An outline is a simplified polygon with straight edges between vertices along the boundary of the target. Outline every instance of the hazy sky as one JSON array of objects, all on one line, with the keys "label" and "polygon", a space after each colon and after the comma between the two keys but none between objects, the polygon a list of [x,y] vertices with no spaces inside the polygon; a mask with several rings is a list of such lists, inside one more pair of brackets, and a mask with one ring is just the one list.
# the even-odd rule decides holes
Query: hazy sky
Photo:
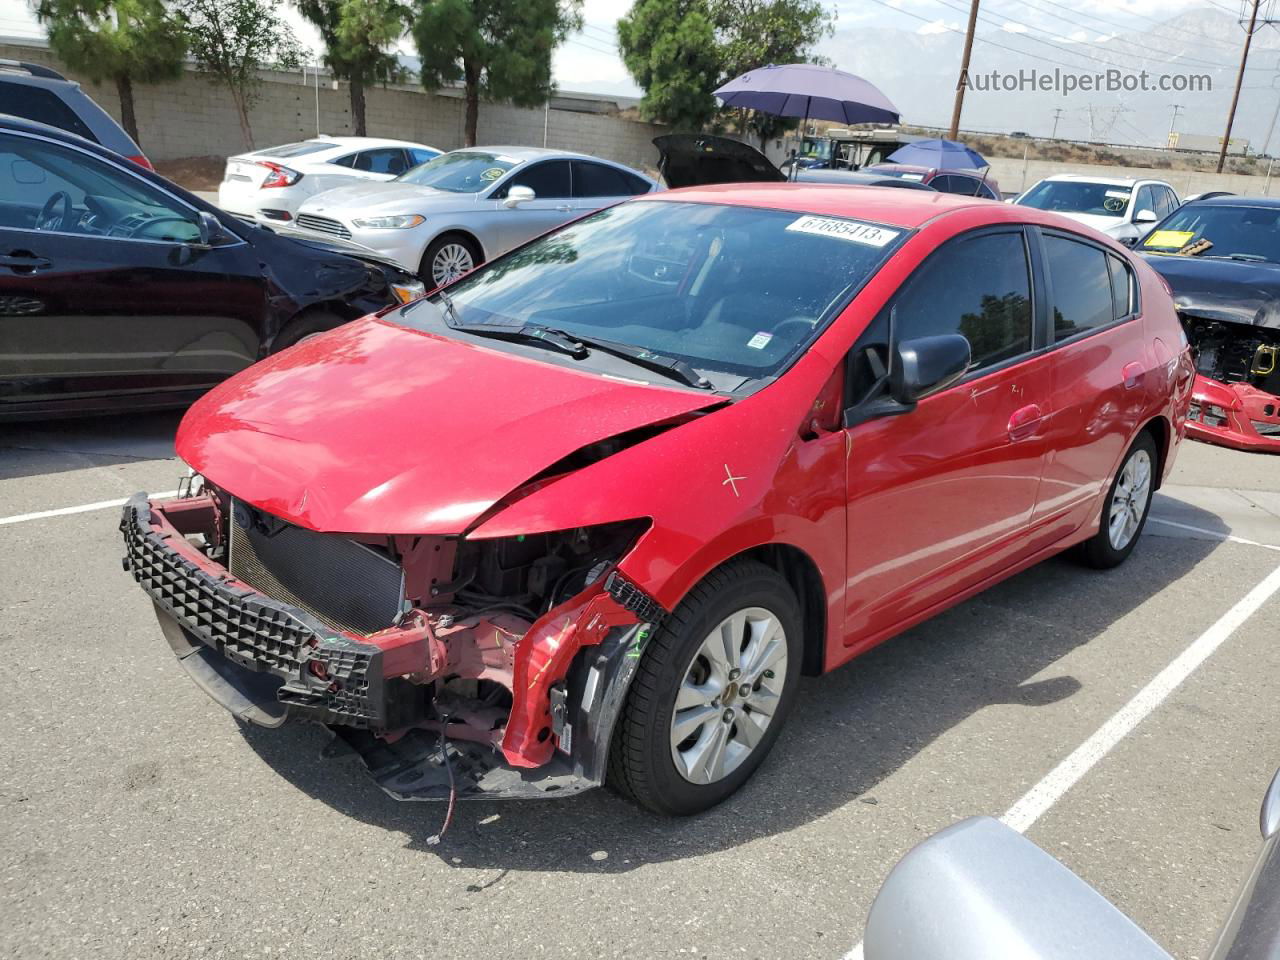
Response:
[{"label": "hazy sky", "polygon": [[[1063,56],[1051,47],[1083,43],[1105,46],[1115,35],[1148,31],[1171,18],[1193,10],[1215,10],[1228,26],[1217,39],[1175,32],[1188,64],[1213,62],[1220,65],[1219,87],[1229,86],[1244,31],[1237,36],[1225,15],[1238,16],[1243,0],[982,0],[979,33],[988,39],[975,48],[975,66],[1001,60],[1001,53],[989,44],[1000,43],[1001,34],[1026,34],[1022,46],[1048,60]],[[915,122],[944,122],[949,111],[952,64],[927,64],[928,70],[907,69],[889,50],[859,43],[859,31],[868,28],[893,28],[917,35],[917,39],[958,40],[966,21],[969,0],[838,0],[832,4],[837,34],[819,47],[839,67],[850,68],[887,87],[904,86],[917,79],[933,92],[924,103],[919,96],[900,104]],[[584,0],[585,27],[555,52],[554,79],[562,89],[639,95],[617,54],[615,23],[629,8],[632,0]],[[0,0],[0,35],[38,36],[40,32],[26,0]],[[1201,120],[1195,116],[1202,102],[1186,98],[1189,123],[1197,129],[1216,128],[1219,92]],[[1117,126],[1117,136],[1128,127],[1130,137],[1137,140],[1136,127],[1142,127],[1145,141],[1155,142],[1162,136],[1154,119],[1143,128],[1141,118],[1129,117]],[[316,32],[289,6],[285,14],[303,42],[316,52],[320,46]],[[1032,115],[1023,107],[1011,110],[1006,120],[1028,130]],[[1083,120],[1067,117],[1061,130],[1068,135],[1084,135]],[[1254,58],[1256,71],[1270,72],[1280,61],[1275,55]],[[1062,101],[1036,103],[1033,116],[1043,119]],[[1250,86],[1267,83],[1270,78],[1251,71]],[[1253,117],[1251,126],[1265,128],[1266,117]],[[401,49],[412,54],[412,43],[405,41]],[[1280,6],[1276,0],[1267,0],[1263,8]],[[1270,91],[1250,96],[1270,99]],[[1278,43],[1278,34],[1261,42]],[[1165,108],[1161,99],[1158,112],[1163,116]],[[959,58],[952,50],[946,59]]]}]

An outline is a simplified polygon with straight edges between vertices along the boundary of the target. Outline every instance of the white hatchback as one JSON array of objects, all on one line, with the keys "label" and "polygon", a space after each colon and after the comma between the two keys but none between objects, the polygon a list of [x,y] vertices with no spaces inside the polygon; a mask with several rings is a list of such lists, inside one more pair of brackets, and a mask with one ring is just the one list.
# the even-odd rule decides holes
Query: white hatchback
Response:
[{"label": "white hatchback", "polygon": [[1073,174],[1061,174],[1048,177],[1038,182],[1015,199],[1014,203],[1061,214],[1093,228],[1128,246],[1133,246],[1181,203],[1172,186],[1165,181],[1133,178],[1112,178]]},{"label": "white hatchback", "polygon": [[242,218],[275,225],[291,223],[302,201],[320,192],[360,181],[387,181],[440,155],[442,151],[426,145],[396,140],[365,137],[318,137],[313,139],[264,149],[228,158],[218,193],[218,206]]}]

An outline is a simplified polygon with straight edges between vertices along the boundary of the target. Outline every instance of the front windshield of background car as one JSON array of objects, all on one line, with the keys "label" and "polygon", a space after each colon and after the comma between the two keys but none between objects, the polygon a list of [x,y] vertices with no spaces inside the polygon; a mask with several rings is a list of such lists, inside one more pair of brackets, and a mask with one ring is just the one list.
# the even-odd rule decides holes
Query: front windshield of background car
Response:
[{"label": "front windshield of background car", "polygon": [[456,151],[441,155],[408,171],[394,180],[416,184],[456,193],[475,193],[487,188],[521,162],[516,158],[479,151]]},{"label": "front windshield of background car", "polygon": [[805,138],[802,143],[802,147],[800,151],[800,157],[822,160],[831,159],[832,142],[827,139],[817,139]]},{"label": "front windshield of background car", "polygon": [[1195,251],[1198,258],[1232,258],[1280,263],[1280,209],[1267,207],[1201,205],[1192,202],[1177,210],[1156,227],[1142,242],[1141,248],[1144,252],[1161,253],[1175,253],[1181,250]]},{"label": "front windshield of background car", "polygon": [[[726,389],[780,372],[825,326],[849,295],[881,265],[908,231],[860,220],[754,208],[696,203],[634,201],[604,210],[492,262],[447,288],[454,323],[549,327],[566,333],[623,343],[684,361]],[[413,326],[430,323],[441,309],[428,306],[419,318],[412,307],[386,317]]]},{"label": "front windshield of background car", "polygon": [[1128,205],[1132,192],[1131,188],[1101,183],[1066,181],[1043,181],[1030,189],[1017,203],[1042,210],[1066,213],[1073,213],[1118,218],[1122,217]]}]

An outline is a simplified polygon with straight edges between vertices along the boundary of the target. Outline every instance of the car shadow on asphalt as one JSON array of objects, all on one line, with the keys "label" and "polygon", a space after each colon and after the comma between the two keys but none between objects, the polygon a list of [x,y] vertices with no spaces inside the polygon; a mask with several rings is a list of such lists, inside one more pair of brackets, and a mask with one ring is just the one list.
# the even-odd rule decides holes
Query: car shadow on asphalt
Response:
[{"label": "car shadow on asphalt", "polygon": [[[109,466],[125,462],[175,458],[174,438],[178,424],[185,411],[169,411],[24,422],[0,426],[0,480],[46,475],[99,466]],[[174,486],[179,476],[175,470]]]},{"label": "car shadow on asphalt", "polygon": [[[688,819],[666,819],[647,813],[602,788],[567,799],[511,801],[470,800],[458,804],[453,825],[440,845],[429,844],[444,818],[444,804],[398,802],[381,793],[352,756],[326,761],[318,755],[330,738],[322,728],[291,724],[276,730],[242,726],[244,738],[260,758],[299,789],[347,816],[407,836],[407,847],[470,868],[515,871],[625,872],[645,864],[704,855],[798,828],[861,798],[872,817],[874,787],[954,726],[988,705],[1013,704],[1030,710],[1067,699],[1082,689],[1079,680],[1067,674],[1031,679],[1190,572],[1217,547],[1216,542],[1147,535],[1123,567],[1107,572],[1086,569],[1068,556],[1054,557],[880,646],[826,677],[804,679],[796,706],[766,763],[739,792],[715,809]],[[1195,524],[1207,530],[1227,532],[1215,515],[1200,510]]]}]

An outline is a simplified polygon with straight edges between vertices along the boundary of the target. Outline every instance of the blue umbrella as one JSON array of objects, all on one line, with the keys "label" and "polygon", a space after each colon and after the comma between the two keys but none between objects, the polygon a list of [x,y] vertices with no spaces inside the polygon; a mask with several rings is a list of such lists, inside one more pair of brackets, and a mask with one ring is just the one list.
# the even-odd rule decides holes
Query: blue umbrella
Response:
[{"label": "blue umbrella", "polygon": [[910,143],[900,148],[888,157],[888,161],[894,163],[922,166],[934,169],[980,169],[988,166],[987,161],[977,152],[958,142],[941,139],[932,139]]},{"label": "blue umbrella", "polygon": [[849,124],[876,122],[898,122],[899,111],[878,88],[865,79],[836,69],[810,64],[770,65],[747,72],[717,89],[714,93],[726,106],[751,109],[779,116],[821,119]]}]

